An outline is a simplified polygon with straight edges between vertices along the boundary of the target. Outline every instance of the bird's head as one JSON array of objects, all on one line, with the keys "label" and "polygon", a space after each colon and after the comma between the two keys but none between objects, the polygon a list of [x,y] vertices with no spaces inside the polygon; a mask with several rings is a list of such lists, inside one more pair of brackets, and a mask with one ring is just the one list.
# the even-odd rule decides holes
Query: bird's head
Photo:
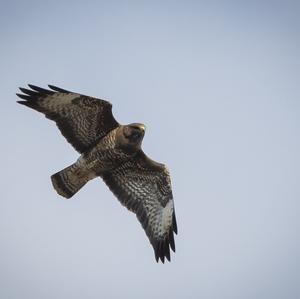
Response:
[{"label": "bird's head", "polygon": [[133,123],[123,127],[123,134],[125,138],[129,143],[133,144],[137,144],[141,143],[145,133],[145,125],[138,123]]},{"label": "bird's head", "polygon": [[126,125],[121,127],[121,139],[120,137],[121,145],[122,147],[126,147],[129,150],[135,150],[140,149],[141,145],[145,132],[145,125],[138,123],[131,123],[133,124]]}]

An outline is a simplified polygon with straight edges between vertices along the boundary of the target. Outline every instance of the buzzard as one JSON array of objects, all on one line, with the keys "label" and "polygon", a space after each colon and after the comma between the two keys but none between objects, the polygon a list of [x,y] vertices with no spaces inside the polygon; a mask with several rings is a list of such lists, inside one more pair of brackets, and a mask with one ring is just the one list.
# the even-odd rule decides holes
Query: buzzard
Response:
[{"label": "buzzard", "polygon": [[169,171],[165,165],[152,160],[140,149],[145,132],[145,125],[138,123],[134,123],[127,125],[121,125],[114,118],[112,112],[112,105],[107,101],[72,92],[50,85],[48,90],[32,85],[28,85],[30,89],[20,88],[23,94],[16,94],[22,99],[19,103],[42,113],[48,118],[54,121],[65,138],[81,155],[75,163],[56,173],[51,176],[53,186],[58,194],[66,198],[70,198],[76,193],[90,180],[100,176],[120,202],[131,211],[135,213],[145,231],[154,250],[156,262],[160,259],[164,264],[165,258],[170,261],[170,247],[175,253],[174,231],[177,235],[177,227]]}]

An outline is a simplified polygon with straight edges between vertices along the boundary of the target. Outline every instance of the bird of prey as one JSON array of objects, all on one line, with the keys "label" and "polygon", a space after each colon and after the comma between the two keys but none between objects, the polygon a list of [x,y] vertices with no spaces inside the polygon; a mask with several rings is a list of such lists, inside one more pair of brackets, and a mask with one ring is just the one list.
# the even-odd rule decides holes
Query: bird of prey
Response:
[{"label": "bird of prey", "polygon": [[138,123],[134,123],[127,125],[121,125],[114,118],[112,112],[112,106],[108,101],[72,92],[50,85],[48,90],[32,85],[28,85],[30,89],[20,88],[22,94],[16,94],[22,99],[19,103],[42,113],[48,118],[55,121],[64,138],[81,154],[75,163],[56,173],[51,176],[52,183],[57,193],[66,198],[70,198],[77,192],[90,180],[100,176],[113,193],[126,208],[135,213],[146,233],[154,249],[156,262],[160,260],[164,263],[165,258],[170,261],[170,247],[175,253],[174,231],[177,235],[177,227],[169,171],[165,165],[152,160],[140,149],[145,132],[145,125]]}]

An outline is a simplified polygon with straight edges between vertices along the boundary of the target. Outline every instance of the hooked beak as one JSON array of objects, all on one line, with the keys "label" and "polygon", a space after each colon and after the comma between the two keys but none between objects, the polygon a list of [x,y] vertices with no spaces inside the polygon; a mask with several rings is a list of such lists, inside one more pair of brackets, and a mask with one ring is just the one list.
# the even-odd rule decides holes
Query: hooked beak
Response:
[{"label": "hooked beak", "polygon": [[143,134],[144,133],[146,129],[145,125],[141,124],[139,124],[139,126],[137,127],[139,127],[142,132],[143,130]]}]

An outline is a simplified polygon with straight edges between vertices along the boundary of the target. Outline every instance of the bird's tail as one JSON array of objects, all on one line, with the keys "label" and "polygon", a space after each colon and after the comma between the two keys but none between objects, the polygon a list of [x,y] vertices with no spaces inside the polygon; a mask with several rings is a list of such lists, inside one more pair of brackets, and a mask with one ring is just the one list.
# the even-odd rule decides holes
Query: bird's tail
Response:
[{"label": "bird's tail", "polygon": [[57,192],[57,193],[66,198],[70,198],[76,193],[90,180],[95,177],[95,175],[81,166],[80,163],[77,162],[56,173],[51,176],[51,180],[54,188]]}]

